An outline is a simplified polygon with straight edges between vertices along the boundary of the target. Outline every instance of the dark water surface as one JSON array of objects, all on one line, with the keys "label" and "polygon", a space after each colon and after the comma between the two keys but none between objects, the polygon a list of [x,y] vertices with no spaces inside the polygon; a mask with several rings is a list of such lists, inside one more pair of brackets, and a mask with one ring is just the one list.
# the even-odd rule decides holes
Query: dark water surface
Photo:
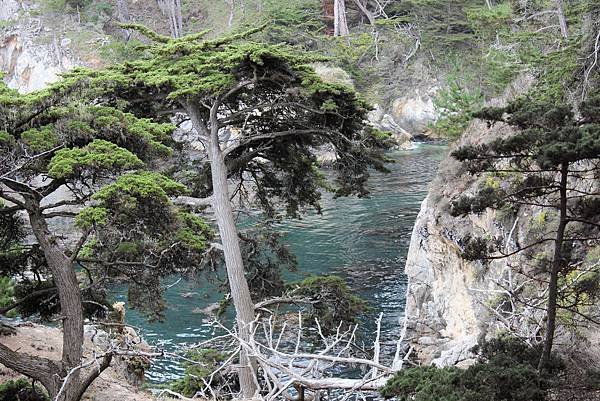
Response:
[{"label": "dark water surface", "polygon": [[[428,185],[434,177],[439,162],[446,153],[447,147],[438,145],[419,144],[415,150],[393,152],[396,163],[389,165],[391,174],[374,174],[370,181],[371,197],[364,199],[351,198],[333,199],[326,197],[323,201],[323,215],[308,215],[301,220],[286,221],[278,225],[278,229],[286,233],[285,238],[297,256],[299,264],[297,275],[314,274],[337,274],[346,278],[354,291],[368,301],[374,310],[369,315],[362,317],[367,327],[372,327],[374,320],[379,313],[383,312],[382,341],[395,341],[400,333],[405,301],[406,279],[403,271],[412,229],[422,201],[426,196]],[[171,350],[210,338],[213,333],[207,322],[208,317],[199,310],[219,300],[220,296],[214,285],[203,280],[188,282],[182,280],[167,291],[168,310],[165,321],[161,323],[149,323],[133,311],[128,312],[128,323],[144,328],[143,335],[152,344]],[[162,361],[155,364],[147,375],[150,382],[161,382],[179,377],[183,371],[178,364],[170,361]]]}]

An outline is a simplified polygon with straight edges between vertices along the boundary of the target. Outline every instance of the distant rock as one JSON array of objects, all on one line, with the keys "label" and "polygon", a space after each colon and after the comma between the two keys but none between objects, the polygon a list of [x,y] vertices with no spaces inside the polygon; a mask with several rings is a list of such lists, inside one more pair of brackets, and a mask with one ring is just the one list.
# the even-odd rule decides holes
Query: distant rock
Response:
[{"label": "distant rock", "polygon": [[414,136],[423,135],[429,130],[429,125],[437,119],[437,114],[433,102],[434,89],[423,94],[418,88],[414,93],[394,100],[391,109],[391,114],[395,122],[405,130],[409,132]]},{"label": "distant rock", "polygon": [[216,313],[220,306],[219,303],[212,303],[206,307],[202,308],[197,307],[192,310],[192,313],[197,314],[203,314],[211,316],[216,314]]}]

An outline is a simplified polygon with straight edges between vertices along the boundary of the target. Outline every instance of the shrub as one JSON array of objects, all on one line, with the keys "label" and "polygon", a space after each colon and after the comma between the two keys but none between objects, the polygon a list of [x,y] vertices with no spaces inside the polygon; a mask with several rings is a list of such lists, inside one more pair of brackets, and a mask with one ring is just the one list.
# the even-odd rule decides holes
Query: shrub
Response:
[{"label": "shrub", "polygon": [[[454,367],[439,368],[433,367],[419,367],[406,369],[399,372],[384,386],[380,393],[386,398],[395,397],[401,401],[544,401],[544,389],[553,384],[545,378],[540,377],[536,369],[541,351],[540,347],[531,347],[519,339],[508,337],[499,337],[473,349],[479,353],[479,362],[465,370]],[[548,373],[551,374],[563,368],[562,362],[555,357],[551,362]]]},{"label": "shrub", "polygon": [[9,305],[13,303],[14,299],[14,284],[12,280],[8,277],[0,276],[0,307],[4,307]]},{"label": "shrub", "polygon": [[[451,72],[448,76],[448,83],[447,87],[439,91],[434,98],[434,106],[439,114],[439,118],[432,127],[432,130],[439,135],[451,138],[457,138],[465,131],[473,117],[475,112],[479,110],[483,105],[484,101],[484,97],[481,90],[469,88],[475,78],[471,77],[461,77],[459,73],[455,72]],[[453,67],[455,71],[461,69],[461,65],[457,64]]]},{"label": "shrub", "polygon": [[311,321],[317,318],[325,335],[334,333],[339,323],[351,324],[355,322],[357,317],[365,313],[369,308],[366,302],[361,298],[353,294],[343,278],[331,275],[327,276],[311,276],[299,282],[288,284],[289,292],[293,295],[312,300],[312,309],[306,321]]},{"label": "shrub", "polygon": [[[184,364],[185,372],[182,378],[173,382],[170,387],[174,391],[188,397],[192,397],[199,391],[203,389],[205,385],[203,380],[207,380],[212,373],[226,360],[226,356],[222,353],[213,349],[190,350],[186,356],[187,361]],[[231,390],[235,392],[239,386],[234,378],[227,372],[221,371],[213,377],[211,384],[212,388],[227,387],[232,387]]]},{"label": "shrub", "polygon": [[38,386],[34,387],[26,379],[18,379],[20,380],[10,381],[0,385],[0,401],[49,401],[49,399]]},{"label": "shrub", "polygon": [[396,397],[400,401],[496,401],[544,401],[543,392],[536,370],[528,365],[520,364],[509,366],[487,362],[477,364],[465,370],[454,367],[448,367],[441,369],[434,367],[421,367],[405,369],[397,373],[385,386],[381,391],[381,395],[387,398]]}]

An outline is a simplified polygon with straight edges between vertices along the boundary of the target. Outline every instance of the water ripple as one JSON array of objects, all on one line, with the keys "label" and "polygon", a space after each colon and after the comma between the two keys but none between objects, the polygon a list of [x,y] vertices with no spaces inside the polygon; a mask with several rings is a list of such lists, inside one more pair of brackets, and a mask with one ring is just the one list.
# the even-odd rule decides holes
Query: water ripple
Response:
[{"label": "water ripple", "polygon": [[[403,270],[413,225],[429,183],[433,178],[438,163],[447,150],[442,146],[421,145],[417,150],[394,153],[396,163],[390,165],[391,174],[374,173],[370,181],[371,196],[363,199],[349,198],[333,199],[328,195],[324,195],[322,215],[310,214],[302,219],[282,222],[277,226],[285,235],[285,239],[298,257],[299,269],[293,278],[301,278],[307,274],[339,274],[346,278],[355,292],[367,299],[374,310],[361,318],[367,327],[366,334],[373,331],[375,318],[380,312],[384,313],[382,338],[383,342],[396,340],[400,332],[405,300],[406,280]],[[127,315],[131,324],[145,328],[144,336],[152,343],[159,344],[169,350],[176,350],[187,344],[201,341],[214,335],[213,329],[205,325],[206,316],[200,310],[219,300],[220,296],[214,285],[204,282],[182,282],[169,290],[166,296],[169,308],[166,320],[162,323],[148,323],[132,310]],[[148,373],[149,382],[162,382],[181,377],[182,369],[175,361],[164,360],[156,363]]]}]

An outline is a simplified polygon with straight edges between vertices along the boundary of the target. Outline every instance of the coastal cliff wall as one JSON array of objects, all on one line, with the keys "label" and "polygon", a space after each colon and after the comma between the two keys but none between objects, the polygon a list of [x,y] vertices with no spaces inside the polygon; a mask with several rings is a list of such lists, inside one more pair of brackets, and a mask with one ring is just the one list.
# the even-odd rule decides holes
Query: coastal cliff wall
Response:
[{"label": "coastal cliff wall", "polygon": [[[493,279],[501,276],[510,260],[494,262],[484,268],[479,262],[466,261],[461,256],[463,238],[469,234],[507,235],[507,229],[497,218],[496,211],[488,210],[481,215],[472,215],[464,217],[454,217],[450,215],[450,202],[461,194],[475,191],[479,184],[478,180],[464,171],[459,162],[448,155],[439,167],[437,176],[431,184],[429,194],[423,202],[413,230],[405,270],[408,277],[405,317],[404,338],[414,349],[419,360],[426,364],[433,363],[441,366],[468,363],[472,357],[470,349],[496,325],[486,304],[497,289]],[[469,143],[482,143],[506,134],[508,127],[500,123],[490,128],[484,121],[474,120],[459,141],[451,146],[451,150]],[[524,77],[508,89],[506,95],[494,102],[499,106],[514,98],[532,84],[532,77]],[[516,224],[512,235],[522,235],[521,227]]]},{"label": "coastal cliff wall", "polygon": [[[530,256],[520,253],[484,264],[479,261],[468,261],[461,257],[466,237],[502,238],[506,247],[505,253],[518,249],[517,244],[529,243],[538,230],[549,223],[546,211],[534,206],[522,206],[517,211],[487,210],[479,215],[473,214],[461,217],[452,216],[450,212],[451,202],[464,194],[474,193],[484,185],[495,185],[488,183],[489,177],[471,175],[449,154],[439,167],[437,176],[431,184],[428,195],[423,202],[413,230],[405,270],[408,277],[404,331],[404,339],[412,348],[421,363],[442,366],[454,365],[467,366],[474,362],[472,348],[481,342],[505,332],[540,342],[545,316],[544,308],[515,305],[510,291],[524,291],[533,294],[544,294],[545,286],[516,272],[533,264]],[[555,340],[556,349],[570,358],[584,360],[588,363],[600,364],[600,336],[593,327],[583,324],[574,331],[564,325],[558,328]],[[467,144],[482,144],[512,133],[512,128],[502,123],[490,125],[480,120],[474,120],[460,139],[452,145],[450,151]],[[490,102],[490,106],[503,106],[528,90],[534,83],[533,76],[523,75],[510,86],[502,97]]]}]

